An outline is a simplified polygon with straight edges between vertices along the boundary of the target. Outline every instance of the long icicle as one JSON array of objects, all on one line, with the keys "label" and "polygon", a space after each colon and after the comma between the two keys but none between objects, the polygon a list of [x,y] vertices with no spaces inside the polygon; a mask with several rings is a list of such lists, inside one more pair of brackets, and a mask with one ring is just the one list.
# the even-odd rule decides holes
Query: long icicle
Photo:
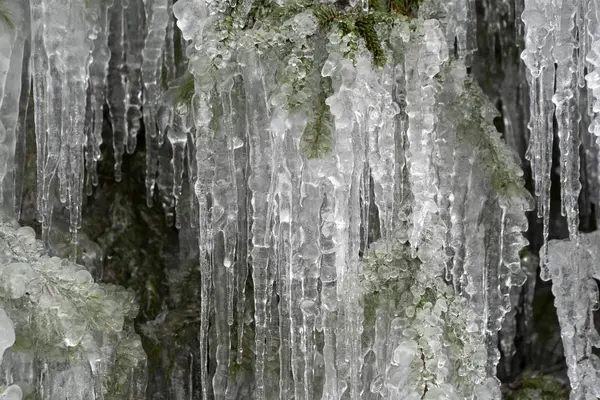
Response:
[{"label": "long icicle", "polygon": [[547,243],[549,231],[550,205],[550,185],[552,157],[553,133],[553,111],[552,96],[554,92],[554,71],[551,52],[553,44],[552,35],[554,20],[554,9],[541,0],[526,0],[522,18],[526,27],[525,48],[521,56],[529,71],[527,78],[530,88],[531,113],[528,127],[531,132],[529,146],[525,157],[530,161],[537,200],[537,212],[543,223],[543,245],[540,251],[540,262],[543,269],[547,261]]}]

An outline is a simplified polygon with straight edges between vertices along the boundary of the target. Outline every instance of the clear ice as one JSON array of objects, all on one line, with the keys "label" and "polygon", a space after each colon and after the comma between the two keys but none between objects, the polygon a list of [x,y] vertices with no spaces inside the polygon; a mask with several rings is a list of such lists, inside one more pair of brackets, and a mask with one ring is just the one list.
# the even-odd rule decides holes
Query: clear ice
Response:
[{"label": "clear ice", "polygon": [[[482,0],[478,12],[474,0],[421,0],[419,10],[394,7],[382,18],[382,1],[352,0],[342,8],[337,2],[230,0],[0,0],[0,399],[144,399],[148,387],[147,357],[132,322],[138,311],[132,290],[94,281],[94,274],[75,262],[82,243],[82,206],[99,182],[98,164],[111,146],[115,181],[123,179],[125,158],[144,143],[146,207],[160,201],[168,223],[197,245],[200,296],[197,370],[172,379],[193,399],[419,399],[501,399],[496,371],[501,355],[514,352],[515,316],[513,305],[526,278],[536,278],[519,252],[526,247],[527,213],[535,207],[542,224],[541,279],[552,280],[573,399],[600,397],[599,361],[592,351],[600,339],[590,319],[597,308],[596,234],[579,234],[579,216],[599,194],[582,193],[582,184],[599,190],[600,123],[600,2],[589,0]],[[35,138],[36,210],[42,233],[37,240],[33,228],[19,226],[27,149],[26,137]],[[490,34],[486,45],[498,56],[503,78],[483,89],[473,76],[486,68],[475,62],[479,12],[485,16]],[[555,135],[558,141],[561,213],[566,218],[570,241],[550,241],[552,156]],[[70,260],[49,256],[48,249],[55,211],[69,215]],[[526,190],[519,155],[529,161],[534,187],[533,199]],[[495,39],[509,18],[516,30]],[[519,41],[525,41],[520,59],[511,55]],[[502,136],[494,125],[502,117]],[[102,140],[107,128],[113,143]],[[580,177],[580,164],[589,167]]]}]

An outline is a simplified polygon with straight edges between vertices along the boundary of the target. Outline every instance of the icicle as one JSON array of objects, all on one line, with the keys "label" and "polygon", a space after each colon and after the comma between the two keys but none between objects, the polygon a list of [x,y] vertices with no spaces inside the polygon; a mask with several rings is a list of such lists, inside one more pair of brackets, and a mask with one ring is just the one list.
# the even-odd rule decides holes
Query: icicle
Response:
[{"label": "icicle", "polygon": [[464,59],[469,67],[470,65],[470,55],[474,50],[475,32],[475,0],[452,0],[445,3],[447,16],[446,31],[446,37],[448,48],[454,49],[456,42],[459,59]]},{"label": "icicle", "polygon": [[156,172],[156,150],[162,142],[162,134],[157,129],[157,113],[158,102],[161,96],[162,49],[165,40],[166,30],[169,18],[167,11],[168,0],[144,0],[146,16],[147,33],[142,53],[143,59],[141,70],[144,87],[143,106],[144,126],[146,131],[147,163],[146,179],[147,201],[151,205]]},{"label": "icicle", "polygon": [[[63,122],[63,127],[68,135],[61,140],[68,141],[69,149],[69,167],[67,171],[68,187],[68,207],[70,211],[70,222],[71,242],[74,247],[70,257],[74,260],[77,254],[76,247],[78,243],[78,231],[81,227],[81,221],[83,197],[84,169],[84,150],[85,142],[84,129],[85,125],[86,93],[89,76],[88,67],[93,45],[87,33],[92,26],[83,18],[89,11],[82,5],[78,7],[72,7],[75,15],[71,20],[72,25],[74,21],[80,22],[71,29],[72,36],[65,38],[71,52],[66,52],[65,62],[67,66],[63,80],[63,94],[68,93],[68,98],[63,97]],[[86,32],[83,36],[81,31]]]},{"label": "icicle", "polygon": [[366,113],[360,108],[360,99],[355,105],[352,101],[354,94],[362,89],[357,83],[357,68],[360,74],[370,63],[370,59],[362,56],[355,69],[350,60],[344,59],[337,53],[330,53],[329,58],[325,63],[334,66],[329,71],[324,67],[321,73],[325,76],[332,76],[333,86],[338,90],[326,100],[335,119],[335,128],[334,138],[337,157],[337,176],[332,176],[335,223],[334,240],[337,246],[336,254],[338,310],[338,324],[339,328],[336,333],[336,360],[339,372],[343,372],[338,378],[338,393],[344,393],[347,389],[351,398],[357,398],[360,383],[359,377],[362,361],[361,341],[362,327],[362,310],[359,305],[360,291],[358,287],[360,236],[360,190],[363,174],[365,149],[362,133],[358,128],[365,122],[356,116]]},{"label": "icicle", "polygon": [[432,147],[436,118],[434,111],[436,89],[434,77],[440,70],[440,65],[448,58],[448,51],[440,36],[438,21],[430,20],[425,22],[425,27],[418,29],[418,34],[428,43],[427,47],[423,46],[416,39],[409,45],[405,59],[407,90],[407,105],[406,112],[409,118],[408,134],[409,152],[407,159],[410,175],[410,180],[414,196],[413,225],[410,240],[411,245],[414,250],[419,246],[425,226],[430,224],[432,216],[438,211],[438,207],[434,200],[435,196],[438,192],[437,183],[432,163]]},{"label": "icicle", "polygon": [[[226,398],[229,373],[230,351],[230,333],[228,321],[228,300],[227,300],[229,285],[223,285],[227,280],[227,268],[225,259],[226,255],[226,247],[223,229],[219,228],[220,222],[216,219],[213,245],[214,245],[212,258],[213,266],[214,293],[216,336],[216,350],[215,355],[216,367],[212,382],[213,392],[215,400],[222,400]],[[214,217],[215,210],[215,206],[211,207],[211,217]],[[216,170],[218,176],[218,162]]]},{"label": "icicle", "polygon": [[252,248],[250,256],[252,261],[253,271],[252,276],[254,284],[256,355],[255,367],[256,385],[255,399],[259,400],[266,399],[264,370],[266,348],[264,339],[267,335],[267,309],[268,293],[274,284],[269,281],[268,275],[270,248],[271,217],[269,208],[272,200],[271,165],[272,149],[270,132],[268,123],[269,119],[269,110],[266,98],[266,88],[264,82],[264,73],[261,63],[256,54],[247,53],[244,60],[246,66],[242,71],[244,81],[246,97],[246,120],[248,124],[249,161],[251,171],[248,181],[248,188],[252,191],[251,208],[251,230],[249,235]]},{"label": "icicle", "polygon": [[232,92],[234,84],[234,78],[230,77],[224,83],[222,89],[223,90],[222,97],[224,117],[224,132],[225,138],[222,140],[226,147],[225,152],[226,156],[222,160],[228,164],[223,170],[229,172],[226,179],[229,183],[225,213],[226,217],[225,234],[225,265],[227,269],[228,278],[227,282],[228,292],[228,311],[227,315],[229,326],[233,325],[234,319],[235,274],[237,257],[236,250],[237,245],[236,241],[238,234],[238,209],[241,199],[237,199],[237,186],[235,162],[236,138],[237,133],[234,128],[235,110],[233,109]]},{"label": "icicle", "polygon": [[336,262],[336,244],[334,239],[335,229],[335,218],[333,200],[331,196],[333,189],[331,183],[325,180],[320,184],[320,190],[323,201],[320,211],[319,243],[321,258],[321,267],[320,280],[322,285],[320,294],[321,306],[321,327],[324,337],[323,357],[324,361],[323,399],[339,399],[339,392],[337,384],[338,380],[335,356],[335,328],[337,324],[337,310],[338,306],[337,291],[338,280]]},{"label": "icicle", "polygon": [[[277,205],[273,235],[277,252],[277,267],[278,271],[277,284],[277,292],[279,296],[279,330],[280,348],[279,352],[280,370],[280,400],[291,398],[293,393],[297,393],[302,399],[303,380],[297,362],[300,357],[295,346],[296,332],[299,323],[293,316],[293,307],[299,282],[294,275],[294,265],[292,245],[292,227],[295,217],[296,207],[294,195],[295,189],[292,179],[292,174],[285,159],[290,156],[287,150],[286,137],[288,133],[286,124],[287,114],[278,107],[274,107],[270,122],[270,130],[273,136],[274,169],[276,182],[274,197]],[[292,382],[290,378],[294,373],[294,391],[292,392]]]},{"label": "icicle", "polygon": [[579,134],[578,129],[579,121],[578,108],[577,61],[574,44],[574,20],[577,10],[577,6],[574,2],[559,1],[557,9],[555,27],[556,25],[555,43],[552,53],[556,66],[556,89],[552,100],[555,104],[561,159],[560,165],[562,214],[567,217],[569,232],[571,236],[576,236],[579,228],[579,211],[578,202],[581,185],[579,179],[580,162],[579,157]]},{"label": "icicle", "polygon": [[561,328],[561,334],[571,388],[571,398],[591,398],[600,396],[600,376],[598,366],[599,359],[592,351],[592,347],[597,347],[600,341],[600,337],[593,323],[593,311],[598,307],[598,290],[597,285],[593,278],[598,279],[600,275],[597,267],[600,255],[597,249],[599,244],[598,231],[587,234],[581,234],[578,241],[560,241],[552,240],[548,245],[549,250],[548,267],[548,278],[552,278],[552,291],[554,295],[558,318]]},{"label": "icicle", "polygon": [[27,128],[28,114],[30,111],[30,103],[32,92],[31,62],[32,58],[30,54],[31,48],[31,29],[29,17],[30,13],[29,4],[26,2],[24,10],[25,17],[23,25],[25,30],[24,55],[21,85],[21,96],[19,106],[19,118],[16,129],[16,135],[17,139],[16,143],[15,160],[15,216],[17,220],[21,220],[21,214],[23,199],[23,189],[25,182],[25,169],[28,162],[27,149]]},{"label": "icicle", "polygon": [[318,307],[319,295],[318,288],[321,259],[318,240],[319,236],[319,212],[323,201],[319,188],[321,180],[315,175],[315,166],[309,161],[303,166],[302,175],[300,206],[301,210],[298,223],[298,231],[299,241],[297,245],[298,249],[299,263],[298,269],[303,274],[302,283],[302,292],[299,304],[302,315],[302,328],[301,347],[304,354],[304,389],[305,399],[311,399],[313,394],[314,364],[313,360],[316,345],[314,339],[316,322],[320,315]]},{"label": "icicle", "polygon": [[127,98],[127,115],[128,127],[127,146],[126,150],[130,155],[134,152],[137,142],[137,135],[141,127],[142,111],[142,83],[141,68],[143,60],[142,57],[142,51],[144,47],[144,40],[146,33],[146,26],[144,6],[144,2],[139,0],[130,1],[125,13],[126,19],[126,48],[127,82],[128,93]]},{"label": "icicle", "polygon": [[[393,69],[388,65],[384,70],[382,76],[382,90],[381,109],[373,116],[369,120],[370,151],[369,162],[374,185],[375,202],[379,211],[381,235],[389,251],[393,238],[394,199],[395,173],[396,166],[395,153],[396,148],[395,141],[396,129],[395,118],[400,111],[397,104],[392,101]],[[380,121],[375,117],[381,116]]]},{"label": "icicle", "polygon": [[451,214],[450,247],[452,248],[453,254],[451,273],[454,288],[459,293],[465,295],[464,288],[466,277],[464,270],[464,265],[466,254],[466,232],[470,224],[473,224],[473,216],[471,207],[467,205],[467,197],[471,190],[473,183],[473,177],[476,154],[466,152],[462,147],[458,146],[454,154],[455,160],[461,160],[461,162],[455,162],[452,174],[453,199],[450,203],[451,209]]},{"label": "icicle", "polygon": [[211,191],[214,172],[214,165],[211,152],[212,146],[212,130],[208,127],[212,117],[210,102],[210,96],[206,88],[196,86],[197,97],[194,106],[196,131],[195,142],[198,177],[196,181],[195,190],[198,203],[198,237],[201,280],[201,306],[199,342],[200,350],[200,383],[202,390],[202,399],[209,399],[208,369],[208,337],[210,309],[210,299],[212,280],[211,267],[209,261],[209,254],[211,247],[212,224],[208,216],[208,197]]},{"label": "icicle", "polygon": [[248,200],[250,196],[247,185],[248,140],[246,136],[248,127],[245,99],[244,86],[241,77],[237,76],[235,87],[237,91],[232,95],[234,102],[230,108],[238,115],[232,116],[235,126],[232,139],[235,157],[235,180],[237,184],[237,196],[241,205],[238,211],[238,216],[236,260],[237,298],[237,324],[236,329],[238,342],[237,347],[237,363],[241,365],[244,352],[243,342],[244,336],[244,328],[246,321],[246,289],[248,270],[249,251],[248,246]]},{"label": "icicle", "polygon": [[540,261],[543,269],[547,261],[547,248],[545,244],[548,238],[549,230],[550,200],[550,176],[552,160],[553,126],[553,115],[552,98],[554,86],[554,70],[551,52],[553,44],[552,35],[554,20],[555,10],[544,1],[536,0],[525,0],[525,9],[522,15],[527,31],[525,39],[526,47],[521,56],[529,71],[527,79],[530,87],[531,111],[530,121],[528,126],[531,132],[530,143],[525,157],[531,162],[532,172],[537,200],[537,212],[543,223],[543,238],[544,244],[540,253]]},{"label": "icicle", "polygon": [[234,83],[233,77],[228,75],[228,71],[221,71],[224,75],[218,88],[219,94],[217,99],[221,104],[215,108],[215,116],[220,120],[215,131],[214,149],[215,173],[212,191],[212,199],[211,216],[214,233],[221,243],[213,251],[221,253],[222,262],[215,264],[214,276],[215,282],[220,282],[215,287],[216,303],[223,303],[217,305],[217,313],[223,313],[219,317],[222,321],[223,326],[217,336],[217,371],[213,380],[213,388],[216,399],[224,396],[227,390],[227,378],[229,374],[229,357],[230,345],[229,328],[233,323],[234,272],[236,255],[237,217],[237,211],[238,203],[235,178],[234,155],[234,149],[231,143],[234,135],[233,128],[233,115],[231,93]]},{"label": "icicle", "polygon": [[[88,32],[88,27],[84,18],[86,12],[82,4],[70,7],[40,2],[32,6],[32,19],[37,26],[44,25],[35,32],[34,63],[36,114],[36,134],[38,141],[38,166],[41,170],[38,176],[38,187],[43,239],[47,240],[52,210],[51,188],[54,176],[58,170],[60,201],[67,202],[70,210],[72,241],[75,245],[77,241],[77,231],[80,226],[83,178],[83,162],[85,103],[86,84],[88,79],[87,66],[92,44],[87,35],[79,32]],[[38,117],[38,112],[46,114]],[[68,9],[66,20],[64,13]]]},{"label": "icicle", "polygon": [[163,53],[164,63],[164,67],[166,70],[166,78],[167,82],[169,82],[176,78],[177,69],[175,63],[175,25],[174,16],[172,11],[173,5],[173,0],[168,0],[168,7],[167,12],[169,17],[168,22],[166,29],[166,39],[164,43]]},{"label": "icicle", "polygon": [[15,208],[16,201],[15,182],[15,173],[17,168],[15,164],[15,153],[17,141],[17,126],[19,119],[22,80],[21,80],[24,55],[24,46],[26,31],[15,27],[28,26],[28,16],[24,15],[27,9],[25,5],[8,3],[7,7],[14,21],[15,26],[11,27],[4,23],[0,23],[0,138],[0,205],[7,206],[11,213]]},{"label": "icicle", "polygon": [[50,222],[49,209],[46,205],[46,200],[47,196],[44,191],[45,181],[49,178],[44,175],[47,150],[46,144],[48,131],[48,78],[47,74],[48,68],[48,60],[44,43],[45,25],[43,20],[44,12],[42,0],[38,0],[31,3],[32,39],[33,69],[33,78],[34,113],[35,123],[37,168],[36,173],[37,182],[36,199],[36,207],[39,219],[42,224],[42,241],[47,242],[47,234]]},{"label": "icicle", "polygon": [[183,191],[183,178],[185,162],[185,157],[188,134],[184,121],[188,118],[188,105],[181,105],[174,110],[173,123],[171,127],[167,130],[167,137],[172,147],[173,154],[171,162],[173,169],[173,196],[175,201],[176,211],[176,223],[175,225],[178,229],[181,225],[180,217],[183,211],[180,210],[181,198]]},{"label": "icicle", "polygon": [[[110,118],[113,134],[113,144],[115,163],[115,179],[118,183],[122,177],[121,168],[122,162],[122,158],[125,148],[127,137],[127,122],[126,118],[127,106],[127,96],[126,45],[125,31],[126,17],[126,2],[116,1],[110,10],[110,31],[108,39],[109,46],[111,50],[110,57],[108,77],[108,92],[107,101],[109,106]],[[100,131],[101,133],[102,124],[100,123]],[[101,114],[96,118],[102,118]]]},{"label": "icicle", "polygon": [[103,111],[105,100],[106,83],[108,72],[109,61],[111,57],[111,53],[108,44],[109,13],[108,10],[112,4],[112,0],[109,5],[103,2],[94,5],[98,14],[97,24],[97,34],[93,45],[94,47],[89,68],[88,105],[87,103],[89,115],[86,119],[86,131],[87,135],[86,154],[87,193],[91,195],[91,186],[98,185],[97,164],[101,157],[100,147],[102,143],[102,133],[104,116]]}]

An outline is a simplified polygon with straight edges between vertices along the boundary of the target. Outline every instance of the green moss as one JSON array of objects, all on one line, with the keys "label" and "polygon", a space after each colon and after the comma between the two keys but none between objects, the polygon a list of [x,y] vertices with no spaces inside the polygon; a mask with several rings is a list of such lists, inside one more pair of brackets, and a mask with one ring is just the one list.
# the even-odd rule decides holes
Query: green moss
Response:
[{"label": "green moss", "polygon": [[523,375],[519,387],[507,396],[507,400],[532,400],[536,399],[553,400],[564,400],[569,399],[569,391],[553,377],[539,373],[533,373],[527,370]]},{"label": "green moss", "polygon": [[478,149],[478,158],[483,164],[489,179],[490,188],[498,195],[509,197],[526,193],[513,156],[491,122],[485,120],[482,114],[482,104],[488,102],[480,88],[475,85],[468,85],[463,94],[450,107],[450,111],[460,119],[457,125],[457,139],[464,144],[468,143]]}]

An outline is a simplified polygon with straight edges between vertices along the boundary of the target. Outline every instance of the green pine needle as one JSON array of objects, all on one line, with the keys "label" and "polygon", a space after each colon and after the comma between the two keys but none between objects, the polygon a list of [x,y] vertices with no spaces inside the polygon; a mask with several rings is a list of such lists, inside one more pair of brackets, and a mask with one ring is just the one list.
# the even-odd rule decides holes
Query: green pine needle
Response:
[{"label": "green pine needle", "polygon": [[11,30],[15,30],[15,25],[13,19],[11,11],[6,7],[4,0],[0,0],[0,20],[4,22]]},{"label": "green pine needle", "polygon": [[419,4],[422,0],[391,0],[390,5],[391,10],[403,15],[410,17],[414,17],[418,10]]},{"label": "green pine needle", "polygon": [[308,159],[312,159],[317,158],[321,158],[332,150],[333,123],[333,117],[327,104],[326,100],[332,92],[330,78],[324,78],[321,83],[321,89],[315,103],[314,115],[314,119],[307,124],[301,142],[301,149]]},{"label": "green pine needle", "polygon": [[329,4],[322,4],[317,6],[313,12],[313,13],[322,29],[328,29],[333,22],[340,19],[341,15],[339,11],[333,5]]},{"label": "green pine needle", "polygon": [[357,18],[355,25],[359,34],[365,41],[366,47],[371,53],[373,57],[373,63],[378,67],[383,67],[387,60],[384,52],[382,48],[380,40],[375,29],[375,17],[371,14],[366,14]]},{"label": "green pine needle", "polygon": [[193,75],[188,74],[183,77],[179,86],[175,88],[174,102],[176,106],[186,104],[190,104],[195,93],[195,84]]}]

